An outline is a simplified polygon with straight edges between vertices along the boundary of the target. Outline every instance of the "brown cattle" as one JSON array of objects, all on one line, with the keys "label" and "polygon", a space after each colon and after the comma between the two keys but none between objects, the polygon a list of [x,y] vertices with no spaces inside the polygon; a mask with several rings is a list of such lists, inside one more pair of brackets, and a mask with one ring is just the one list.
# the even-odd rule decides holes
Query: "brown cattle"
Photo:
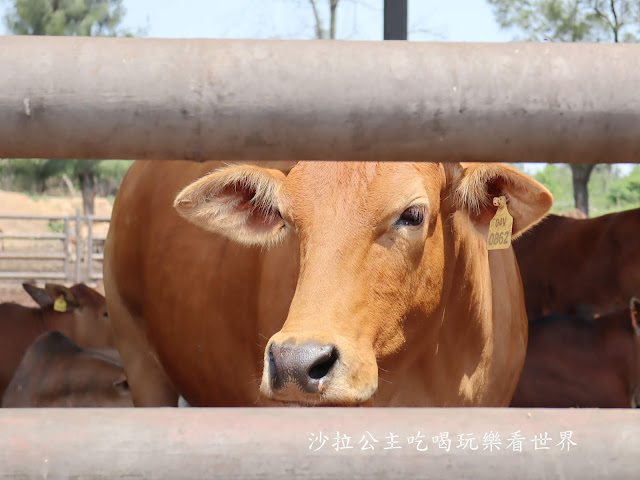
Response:
[{"label": "brown cattle", "polygon": [[[22,285],[40,307],[33,308],[13,303],[0,303],[0,396],[7,386],[27,349],[39,335],[46,331],[57,330],[67,335],[83,347],[111,349],[115,348],[104,297],[99,293],[84,284],[78,284],[68,288],[61,285],[47,284],[44,289],[26,283]],[[58,311],[53,307],[56,300],[58,300]]]},{"label": "brown cattle", "polygon": [[572,210],[571,210],[559,213],[557,214],[560,216],[577,219],[585,219],[589,217],[585,214],[585,213],[578,209],[574,209]]},{"label": "brown cattle", "polygon": [[587,219],[577,219],[554,215],[550,215],[514,242],[514,249],[521,272],[528,315],[532,318],[552,313],[605,312],[626,302],[640,291],[640,251],[638,237],[640,230],[640,208]]},{"label": "brown cattle", "polygon": [[27,351],[6,390],[2,399],[2,407],[7,408],[32,407],[132,407],[133,403],[122,364],[111,357],[94,351],[83,349],[62,333],[53,331],[40,335]]},{"label": "brown cattle", "polygon": [[223,163],[137,162],[129,170],[115,201],[105,252],[105,289],[114,331],[136,406],[177,405],[178,392],[193,406],[244,406],[276,404],[409,406],[508,405],[518,380],[526,352],[527,324],[517,264],[512,249],[487,251],[488,225],[497,210],[491,199],[504,194],[512,217],[515,236],[544,216],[553,199],[543,186],[512,168],[497,164],[371,163],[299,162],[290,172],[246,165],[223,168],[206,176]]},{"label": "brown cattle", "polygon": [[514,407],[541,407],[554,408],[559,407],[624,408],[640,406],[640,328],[638,324],[640,300],[634,298],[631,303],[631,315],[628,306],[598,317],[587,317],[583,315],[552,315],[533,320],[529,325],[529,341],[524,369],[512,402]]}]

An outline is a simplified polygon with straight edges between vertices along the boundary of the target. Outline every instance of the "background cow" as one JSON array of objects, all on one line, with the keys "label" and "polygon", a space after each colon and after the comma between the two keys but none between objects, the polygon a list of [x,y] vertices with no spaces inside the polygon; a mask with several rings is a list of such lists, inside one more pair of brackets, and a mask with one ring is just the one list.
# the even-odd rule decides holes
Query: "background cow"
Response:
[{"label": "background cow", "polygon": [[575,219],[551,214],[513,243],[522,278],[528,315],[532,318],[552,313],[604,312],[623,304],[640,291],[640,252],[638,237],[640,230],[640,208],[587,219]]},{"label": "background cow", "polygon": [[272,404],[415,406],[508,405],[520,375],[526,349],[527,323],[518,269],[512,249],[487,251],[488,225],[497,210],[491,200],[504,194],[513,219],[513,234],[517,236],[546,213],[553,202],[546,188],[509,166],[493,164],[444,164],[301,162],[289,171],[245,165],[226,168],[205,176],[223,163],[135,162],[122,183],[115,202],[105,252],[105,287],[109,312],[136,406],[177,405],[178,391],[193,406],[246,406]]},{"label": "background cow", "polygon": [[2,407],[132,407],[133,403],[124,371],[121,364],[110,356],[84,349],[60,332],[46,332],[38,337],[28,350],[19,365],[2,398]]},{"label": "background cow", "polygon": [[625,307],[604,315],[595,317],[583,315],[551,315],[533,320],[529,325],[529,341],[524,369],[512,402],[514,407],[607,407],[624,408],[640,406],[640,328],[638,324],[640,300],[632,299],[630,308]]},{"label": "background cow", "polygon": [[[83,347],[111,349],[115,348],[110,324],[107,313],[105,300],[102,295],[84,284],[77,284],[69,288],[55,284],[47,284],[43,289],[30,284],[23,284],[24,288],[41,307],[33,308],[13,303],[0,303],[0,395],[2,395],[27,349],[41,333],[53,330],[63,332]],[[54,302],[58,300],[58,310],[54,309]]]}]

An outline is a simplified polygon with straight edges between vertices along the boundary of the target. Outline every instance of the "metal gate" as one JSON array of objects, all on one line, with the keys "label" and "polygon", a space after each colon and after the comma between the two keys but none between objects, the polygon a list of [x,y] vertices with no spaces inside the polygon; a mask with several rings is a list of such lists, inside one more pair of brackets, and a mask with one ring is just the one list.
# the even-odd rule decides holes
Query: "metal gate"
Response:
[{"label": "metal gate", "polygon": [[47,222],[50,233],[28,233],[22,228],[12,228],[10,232],[5,226],[4,231],[0,231],[0,279],[33,280],[56,280],[65,283],[81,283],[93,284],[102,278],[103,245],[107,235],[94,233],[94,226],[98,223],[108,223],[111,219],[105,216],[85,215],[76,212],[75,216],[53,215],[28,215],[0,214],[0,227],[3,220],[33,225],[37,222]]}]

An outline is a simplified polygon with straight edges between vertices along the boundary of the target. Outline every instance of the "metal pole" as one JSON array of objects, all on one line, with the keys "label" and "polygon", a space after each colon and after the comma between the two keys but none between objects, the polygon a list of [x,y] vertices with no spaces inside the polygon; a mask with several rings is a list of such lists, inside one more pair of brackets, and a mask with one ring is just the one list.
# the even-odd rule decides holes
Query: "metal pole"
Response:
[{"label": "metal pole", "polygon": [[65,280],[68,281],[70,276],[69,266],[70,244],[70,228],[69,224],[70,220],[68,217],[64,219],[64,235],[63,248],[64,256],[63,265]]},{"label": "metal pole", "polygon": [[88,234],[87,241],[87,257],[86,277],[85,282],[91,282],[93,279],[92,269],[93,263],[93,216],[88,214],[87,219]]},{"label": "metal pole", "polygon": [[303,479],[370,478],[401,479],[413,478],[474,479],[517,478],[521,480],[555,478],[604,479],[637,479],[640,444],[640,424],[637,413],[631,410],[606,410],[436,409],[294,409],[290,408],[254,409],[167,409],[0,409],[0,478],[103,478],[206,479],[251,478]]},{"label": "metal pole", "polygon": [[76,255],[75,272],[75,276],[74,283],[80,282],[81,272],[81,260],[82,250],[81,246],[82,242],[81,237],[81,219],[79,210],[76,210],[75,222],[76,244]]},{"label": "metal pole", "polygon": [[170,39],[5,36],[0,40],[0,157],[265,160],[298,160],[302,159],[432,161],[510,161],[588,163],[611,162],[640,162],[639,44],[493,43],[455,43]]},{"label": "metal pole", "polygon": [[407,40],[408,6],[408,0],[384,0],[384,40]]}]

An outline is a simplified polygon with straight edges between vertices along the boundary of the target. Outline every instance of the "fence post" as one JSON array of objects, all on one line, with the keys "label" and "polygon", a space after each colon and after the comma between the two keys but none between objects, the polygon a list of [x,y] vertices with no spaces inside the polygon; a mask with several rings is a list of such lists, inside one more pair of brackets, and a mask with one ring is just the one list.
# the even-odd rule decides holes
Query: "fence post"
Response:
[{"label": "fence post", "polygon": [[74,283],[79,283],[81,275],[81,255],[82,251],[81,246],[81,219],[79,210],[76,210],[75,228],[76,232],[76,255],[75,274],[75,278]]},{"label": "fence post", "polygon": [[64,230],[63,251],[64,255],[63,266],[65,278],[65,281],[68,281],[70,276],[69,265],[69,259],[70,251],[69,247],[70,241],[70,230],[69,226],[70,220],[68,216],[64,220]]},{"label": "fence post", "polygon": [[92,278],[93,249],[93,215],[88,215],[87,218],[88,231],[87,246],[87,264],[85,284],[91,282]]}]

